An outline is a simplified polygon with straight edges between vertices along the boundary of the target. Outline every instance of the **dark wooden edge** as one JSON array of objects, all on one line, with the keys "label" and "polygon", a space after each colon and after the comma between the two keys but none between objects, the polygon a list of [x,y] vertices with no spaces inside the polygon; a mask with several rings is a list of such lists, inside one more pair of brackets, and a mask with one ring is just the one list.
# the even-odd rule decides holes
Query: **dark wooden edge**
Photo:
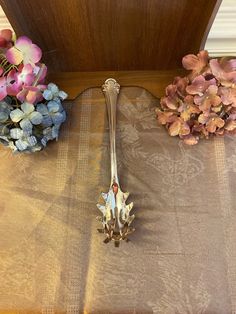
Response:
[{"label": "dark wooden edge", "polygon": [[217,0],[213,11],[209,20],[204,34],[201,42],[200,49],[200,50],[204,49],[206,42],[207,38],[211,28],[216,16],[220,6],[222,2],[222,0]]},{"label": "dark wooden edge", "polygon": [[172,82],[175,76],[182,76],[185,72],[181,69],[175,69],[177,70],[161,71],[131,71],[93,72],[66,72],[50,73],[48,77],[48,82],[53,82],[57,84],[61,89],[68,93],[69,97],[68,96],[69,101],[74,99],[87,89],[94,87],[101,87],[104,83],[107,78],[112,78],[116,79],[118,83],[122,86],[136,86],[144,88],[156,97],[159,98],[164,95],[166,86]]}]

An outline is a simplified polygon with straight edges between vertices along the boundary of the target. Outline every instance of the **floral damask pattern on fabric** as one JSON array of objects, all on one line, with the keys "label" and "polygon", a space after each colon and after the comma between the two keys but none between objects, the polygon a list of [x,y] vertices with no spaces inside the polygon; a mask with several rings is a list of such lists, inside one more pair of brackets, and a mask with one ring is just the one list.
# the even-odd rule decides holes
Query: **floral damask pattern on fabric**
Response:
[{"label": "floral damask pattern on fabric", "polygon": [[135,225],[136,230],[129,243],[123,243],[118,250],[112,245],[105,245],[96,230],[99,226],[96,204],[98,195],[105,190],[110,179],[109,166],[109,139],[105,100],[100,89],[91,89],[82,94],[73,104],[66,103],[68,118],[61,132],[61,140],[40,153],[29,156],[18,155],[13,157],[9,151],[0,148],[1,163],[0,168],[1,199],[0,210],[0,278],[0,310],[47,313],[91,313],[190,314],[231,313],[236,312],[234,298],[235,292],[236,256],[235,240],[236,236],[235,193],[236,173],[229,167],[235,161],[235,137],[217,138],[213,141],[202,140],[197,146],[187,146],[180,144],[180,139],[169,137],[163,128],[156,123],[155,108],[160,102],[142,88],[121,88],[118,104],[117,138],[118,168],[122,188],[131,192],[130,201],[134,201]]}]

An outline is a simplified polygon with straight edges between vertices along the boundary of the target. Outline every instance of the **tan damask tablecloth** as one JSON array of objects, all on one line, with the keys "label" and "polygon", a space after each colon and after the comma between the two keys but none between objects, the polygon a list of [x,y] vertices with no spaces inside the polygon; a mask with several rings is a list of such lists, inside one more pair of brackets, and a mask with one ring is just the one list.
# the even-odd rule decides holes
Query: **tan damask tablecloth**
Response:
[{"label": "tan damask tablecloth", "polygon": [[120,248],[115,248],[113,243],[103,244],[104,236],[95,230],[101,226],[95,217],[100,214],[96,206],[101,191],[107,191],[109,184],[109,145],[105,103],[101,89],[91,89],[85,92],[73,103],[67,103],[68,119],[63,127],[59,142],[51,144],[42,152],[31,155],[12,155],[5,147],[0,150],[0,313],[66,313],[70,314],[90,313],[197,314],[236,314],[236,137],[218,138],[201,142],[193,147],[184,146],[177,138],[169,137],[165,129],[156,123],[154,109],[159,102],[142,88],[121,88],[118,108],[118,168],[123,190],[131,193],[130,200],[134,201],[135,224],[136,232],[130,236],[131,242],[121,243]]}]

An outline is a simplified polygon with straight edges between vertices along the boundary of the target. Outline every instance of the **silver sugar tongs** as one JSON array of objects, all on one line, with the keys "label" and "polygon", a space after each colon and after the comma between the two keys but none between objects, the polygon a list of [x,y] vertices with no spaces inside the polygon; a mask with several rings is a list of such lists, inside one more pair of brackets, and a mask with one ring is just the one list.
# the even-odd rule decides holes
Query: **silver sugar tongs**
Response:
[{"label": "silver sugar tongs", "polygon": [[99,219],[102,223],[103,227],[102,229],[98,229],[98,231],[106,235],[106,239],[103,241],[106,243],[110,242],[111,240],[115,241],[115,246],[119,246],[121,240],[128,240],[127,236],[135,230],[134,228],[130,227],[130,225],[133,220],[135,216],[133,215],[130,216],[130,212],[133,206],[133,202],[126,206],[125,202],[129,196],[128,192],[124,193],[121,191],[117,171],[116,146],[116,110],[117,100],[120,88],[120,86],[115,79],[110,78],[107,79],[102,87],[105,97],[107,107],[109,124],[110,146],[111,172],[111,182],[110,187],[108,193],[102,193],[102,196],[105,202],[105,205],[97,204],[98,209],[102,212],[102,217],[99,217]]}]

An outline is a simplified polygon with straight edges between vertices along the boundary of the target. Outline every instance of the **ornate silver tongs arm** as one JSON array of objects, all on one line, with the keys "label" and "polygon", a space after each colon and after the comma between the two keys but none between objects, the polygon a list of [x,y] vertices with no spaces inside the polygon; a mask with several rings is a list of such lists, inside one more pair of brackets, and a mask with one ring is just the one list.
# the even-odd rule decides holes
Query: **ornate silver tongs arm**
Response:
[{"label": "ornate silver tongs arm", "polygon": [[111,187],[114,182],[115,182],[119,185],[119,181],[117,171],[116,147],[116,108],[117,100],[120,88],[120,85],[113,79],[108,79],[103,86],[103,91],[105,95],[106,102],[108,114],[109,129],[110,145],[110,151],[111,173]]},{"label": "ornate silver tongs arm", "polygon": [[110,187],[108,193],[102,193],[102,196],[105,202],[105,205],[97,204],[97,206],[102,213],[101,221],[104,229],[98,229],[98,231],[106,234],[106,238],[103,242],[107,243],[114,239],[115,245],[118,246],[121,240],[128,240],[127,235],[133,232],[135,228],[131,228],[130,225],[134,218],[134,214],[130,216],[130,212],[133,206],[133,202],[126,206],[125,202],[129,196],[128,192],[124,193],[121,191],[118,177],[117,168],[116,145],[116,110],[117,100],[119,92],[120,86],[114,79],[110,78],[111,79],[107,79],[102,87],[104,93],[107,107],[109,124],[110,146],[111,175],[111,180]]}]

